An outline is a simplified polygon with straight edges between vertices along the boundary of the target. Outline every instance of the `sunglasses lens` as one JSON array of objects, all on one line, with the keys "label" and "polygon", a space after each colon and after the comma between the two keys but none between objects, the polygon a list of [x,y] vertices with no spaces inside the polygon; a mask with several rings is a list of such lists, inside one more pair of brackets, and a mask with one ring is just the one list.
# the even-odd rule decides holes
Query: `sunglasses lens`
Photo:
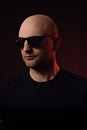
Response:
[{"label": "sunglasses lens", "polygon": [[25,40],[21,38],[19,38],[15,41],[17,42],[17,45],[21,50],[24,46],[24,42]]},{"label": "sunglasses lens", "polygon": [[27,39],[23,38],[19,38],[16,40],[17,44],[17,46],[21,49],[23,49],[25,40],[27,40],[29,45],[34,48],[36,48],[40,47],[43,41],[44,37],[40,36],[32,36],[34,37],[25,38]]},{"label": "sunglasses lens", "polygon": [[35,48],[40,47],[40,46],[43,41],[43,37],[39,36],[34,36],[36,37],[30,37],[28,40],[28,44],[29,42],[30,46]]}]

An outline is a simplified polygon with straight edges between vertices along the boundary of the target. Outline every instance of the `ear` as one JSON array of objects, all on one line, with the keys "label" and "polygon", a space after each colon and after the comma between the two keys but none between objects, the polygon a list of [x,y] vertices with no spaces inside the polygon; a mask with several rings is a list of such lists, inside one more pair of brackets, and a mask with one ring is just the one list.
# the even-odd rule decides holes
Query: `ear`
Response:
[{"label": "ear", "polygon": [[54,38],[53,41],[53,49],[54,51],[58,51],[60,47],[62,42],[62,38],[59,36],[58,38]]}]

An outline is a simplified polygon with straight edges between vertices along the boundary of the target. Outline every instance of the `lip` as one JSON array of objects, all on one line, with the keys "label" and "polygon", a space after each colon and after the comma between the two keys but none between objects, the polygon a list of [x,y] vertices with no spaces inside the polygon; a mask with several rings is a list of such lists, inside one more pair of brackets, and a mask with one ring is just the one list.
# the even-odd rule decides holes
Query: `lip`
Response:
[{"label": "lip", "polygon": [[32,60],[36,57],[34,56],[24,56],[25,59],[30,60]]}]

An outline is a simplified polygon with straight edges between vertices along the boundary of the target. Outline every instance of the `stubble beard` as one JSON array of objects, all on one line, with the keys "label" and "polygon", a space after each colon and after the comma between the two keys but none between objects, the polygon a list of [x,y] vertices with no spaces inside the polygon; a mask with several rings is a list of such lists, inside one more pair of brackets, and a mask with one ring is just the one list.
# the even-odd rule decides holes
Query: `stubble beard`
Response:
[{"label": "stubble beard", "polygon": [[26,61],[24,58],[23,60],[27,67],[30,68],[38,70],[38,69],[42,68],[43,64],[42,59],[41,61],[39,57],[38,59],[35,59],[31,61]]},{"label": "stubble beard", "polygon": [[42,71],[47,68],[47,67],[49,63],[47,62],[49,61],[45,59],[45,61],[41,58],[39,58],[34,61],[26,61],[24,60],[25,63],[27,67],[38,71]]}]

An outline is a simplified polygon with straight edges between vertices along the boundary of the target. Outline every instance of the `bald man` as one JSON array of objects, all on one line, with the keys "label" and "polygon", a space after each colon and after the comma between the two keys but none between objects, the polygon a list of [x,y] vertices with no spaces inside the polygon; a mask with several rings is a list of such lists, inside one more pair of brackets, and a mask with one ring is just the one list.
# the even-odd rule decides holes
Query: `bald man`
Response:
[{"label": "bald man", "polygon": [[[30,16],[24,20],[20,27],[18,35],[18,37],[16,40],[18,46],[20,50],[22,57],[23,60],[27,68],[25,72],[21,75],[15,78],[10,81],[3,87],[2,87],[0,95],[2,100],[1,99],[1,104],[2,108],[8,108],[8,112],[11,120],[13,119],[15,120],[18,118],[19,121],[30,120],[37,120],[41,119],[56,120],[63,118],[65,122],[66,118],[67,115],[68,119],[72,119],[75,118],[75,114],[79,113],[76,117],[80,118],[81,116],[81,111],[77,111],[81,108],[86,108],[87,98],[87,80],[70,72],[68,72],[59,66],[56,60],[56,53],[60,47],[61,43],[61,38],[58,27],[57,26],[54,20],[52,19],[48,16],[41,14],[36,14],[31,16]],[[69,121],[68,124],[66,123],[68,125],[69,125]],[[70,127],[72,127],[71,124]],[[11,117],[13,116],[14,118]]]},{"label": "bald man", "polygon": [[[55,23],[52,19],[47,16],[38,14],[38,15],[31,16],[26,19],[22,24],[19,31],[19,38],[18,40],[19,42],[23,40],[24,42],[23,48],[21,48],[21,51],[22,57],[27,67],[30,68],[29,73],[33,80],[34,79],[35,81],[42,82],[47,81],[51,79],[53,79],[60,69],[61,68],[57,65],[56,58],[56,49],[59,48],[60,44],[60,38],[58,30]],[[33,44],[34,42],[34,47],[32,46]]]}]

